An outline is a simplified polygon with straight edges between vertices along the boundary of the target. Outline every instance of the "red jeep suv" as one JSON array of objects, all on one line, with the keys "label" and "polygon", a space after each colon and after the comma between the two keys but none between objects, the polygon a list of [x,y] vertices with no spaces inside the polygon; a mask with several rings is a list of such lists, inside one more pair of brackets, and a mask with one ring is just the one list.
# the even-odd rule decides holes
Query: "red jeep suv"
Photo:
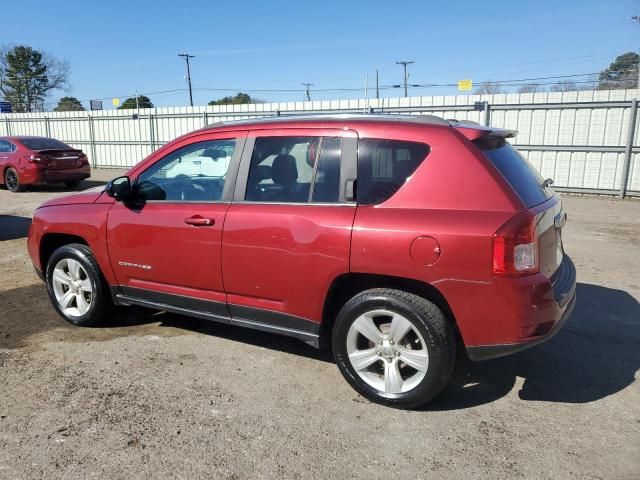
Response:
[{"label": "red jeep suv", "polygon": [[76,187],[83,180],[90,176],[90,166],[86,155],[80,150],[75,149],[55,139],[43,137],[15,136],[13,137],[0,137],[0,184],[4,183],[7,189],[12,192],[19,192],[24,190],[27,185],[36,184],[64,183],[70,188]]},{"label": "red jeep suv", "polygon": [[571,259],[564,253],[561,234],[566,217],[558,197],[519,153],[506,140],[516,132],[426,116],[337,116],[283,117],[212,125],[167,144],[100,191],[87,192],[48,201],[35,212],[27,246],[35,267],[45,281],[53,306],[64,319],[82,327],[109,319],[115,306],[142,306],[296,337],[316,347],[331,345],[337,365],[349,384],[368,399],[396,407],[412,408],[433,399],[448,381],[454,365],[456,347],[462,346],[473,361],[514,353],[544,341],[558,331],[574,307],[576,274]]}]

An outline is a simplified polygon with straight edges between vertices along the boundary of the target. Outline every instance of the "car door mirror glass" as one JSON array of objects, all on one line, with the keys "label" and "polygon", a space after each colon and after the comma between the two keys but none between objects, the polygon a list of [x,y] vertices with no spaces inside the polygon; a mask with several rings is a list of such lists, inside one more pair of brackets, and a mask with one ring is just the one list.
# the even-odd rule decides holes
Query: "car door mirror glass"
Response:
[{"label": "car door mirror glass", "polygon": [[133,192],[130,178],[127,176],[122,176],[114,179],[108,183],[105,189],[106,193],[111,197],[117,200],[123,201],[129,199],[133,196]]}]

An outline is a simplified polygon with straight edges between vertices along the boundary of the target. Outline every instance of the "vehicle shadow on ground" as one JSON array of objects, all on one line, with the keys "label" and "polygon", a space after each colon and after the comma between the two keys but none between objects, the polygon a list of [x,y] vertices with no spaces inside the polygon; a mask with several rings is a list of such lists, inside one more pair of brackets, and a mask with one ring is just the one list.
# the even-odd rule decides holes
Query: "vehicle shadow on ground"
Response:
[{"label": "vehicle shadow on ground", "polygon": [[105,324],[89,328],[82,328],[71,325],[58,316],[50,303],[43,283],[40,283],[0,292],[0,349],[37,348],[40,343],[58,341],[66,343],[96,341],[109,341],[121,337],[153,335],[167,337],[185,335],[191,332],[219,337],[225,339],[329,362],[333,361],[329,350],[318,350],[298,340],[283,336],[205,320],[152,310],[135,306],[122,308]]},{"label": "vehicle shadow on ground", "polygon": [[[521,400],[569,403],[585,403],[595,401],[616,393],[632,384],[640,363],[640,304],[628,292],[579,282],[577,288],[578,300],[572,317],[561,332],[547,343],[515,355],[479,363],[470,362],[463,351],[459,351],[456,367],[450,383],[436,399],[423,408],[427,411],[464,409],[493,402],[512,392],[517,383],[523,382],[517,394]],[[38,284],[0,292],[0,348],[36,347],[40,337],[43,342],[59,341],[67,342],[108,341],[118,337],[151,335],[176,336],[193,332],[333,363],[330,350],[317,350],[296,339],[219,323],[133,307],[123,309],[107,324],[101,327],[81,328],[71,326],[58,317],[49,303],[44,286]]]},{"label": "vehicle shadow on ground", "polygon": [[625,291],[580,282],[577,286],[577,303],[571,318],[560,333],[548,342],[537,347],[511,356],[478,363],[470,362],[464,354],[458,355],[458,362],[451,382],[433,402],[425,406],[425,410],[450,410],[467,408],[492,402],[510,393],[520,377],[523,383],[518,395],[521,400],[572,403],[585,403],[595,401],[620,391],[633,383],[640,364],[640,305],[637,300]]},{"label": "vehicle shadow on ground", "polygon": [[27,217],[8,215],[0,215],[0,241],[12,240],[27,237],[29,227],[31,223],[32,219]]},{"label": "vehicle shadow on ground", "polygon": [[103,181],[88,179],[90,180],[84,180],[77,186],[73,188],[69,188],[63,183],[57,183],[41,185],[30,185],[28,190],[36,192],[80,192],[92,188],[105,185],[109,181]]}]

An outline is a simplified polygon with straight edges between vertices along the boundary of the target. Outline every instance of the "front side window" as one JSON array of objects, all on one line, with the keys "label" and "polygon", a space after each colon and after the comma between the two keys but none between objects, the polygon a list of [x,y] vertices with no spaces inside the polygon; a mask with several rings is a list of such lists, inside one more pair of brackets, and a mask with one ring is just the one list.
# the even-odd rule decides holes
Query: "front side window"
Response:
[{"label": "front side window", "polygon": [[339,197],[340,165],[342,142],[340,137],[261,137],[256,138],[251,160],[245,200],[261,202],[305,203],[310,201],[315,202],[337,202]]},{"label": "front side window", "polygon": [[361,139],[358,144],[358,161],[357,198],[358,203],[365,204],[375,204],[383,202],[388,199],[400,189],[423,161],[429,152],[429,146],[422,143],[395,140],[379,139]]},{"label": "front side window", "polygon": [[197,201],[208,202],[221,200],[227,174],[236,143],[236,139],[227,139],[198,142],[178,149],[155,163],[140,175],[137,182],[138,195],[145,200],[168,201]]}]

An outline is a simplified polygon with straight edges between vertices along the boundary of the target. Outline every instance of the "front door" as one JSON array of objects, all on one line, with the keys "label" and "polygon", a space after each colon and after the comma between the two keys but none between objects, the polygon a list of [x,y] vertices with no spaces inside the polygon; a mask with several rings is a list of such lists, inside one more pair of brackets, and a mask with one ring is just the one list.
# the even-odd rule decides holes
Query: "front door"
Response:
[{"label": "front door", "polygon": [[233,191],[235,174],[245,138],[245,132],[228,134],[207,134],[185,140],[137,175],[135,179],[136,200],[128,203],[115,202],[108,215],[108,239],[109,253],[114,272],[123,294],[148,301],[208,311],[220,315],[228,315],[221,271],[221,242],[223,225]]}]

